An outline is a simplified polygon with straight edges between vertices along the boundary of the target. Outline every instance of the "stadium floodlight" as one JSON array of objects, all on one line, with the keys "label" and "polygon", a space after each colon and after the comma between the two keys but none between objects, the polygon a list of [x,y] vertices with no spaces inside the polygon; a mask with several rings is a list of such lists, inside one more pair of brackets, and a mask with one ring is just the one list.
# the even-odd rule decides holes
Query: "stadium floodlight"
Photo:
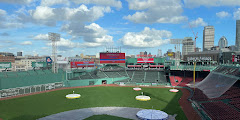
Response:
[{"label": "stadium floodlight", "polygon": [[53,41],[52,42],[52,54],[53,60],[52,67],[53,73],[58,73],[57,63],[56,65],[57,62],[56,60],[57,50],[57,41],[60,41],[60,34],[54,33],[49,32],[48,35],[49,40]]}]

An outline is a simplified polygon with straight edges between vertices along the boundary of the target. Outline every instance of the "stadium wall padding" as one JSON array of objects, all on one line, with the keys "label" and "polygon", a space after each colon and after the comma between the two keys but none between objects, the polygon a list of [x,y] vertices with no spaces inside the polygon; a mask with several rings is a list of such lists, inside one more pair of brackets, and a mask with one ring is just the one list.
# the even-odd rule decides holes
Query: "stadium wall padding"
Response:
[{"label": "stadium wall padding", "polygon": [[61,70],[59,70],[59,72],[54,74],[54,73],[51,72],[51,70],[45,71],[39,70],[35,70],[37,71],[19,72],[11,72],[5,73],[9,76],[1,77],[0,78],[0,90],[5,89],[21,87],[28,86],[43,84],[59,82],[62,82],[65,78],[65,73]]},{"label": "stadium wall padding", "polygon": [[94,83],[94,85],[100,85],[102,84],[102,80],[106,80],[107,82],[107,84],[112,84],[116,81],[123,80],[129,77],[122,77],[120,78],[107,78],[93,79],[78,80],[70,80],[64,81],[64,83],[65,87],[69,87],[84,86],[88,86],[90,81],[93,81]]}]

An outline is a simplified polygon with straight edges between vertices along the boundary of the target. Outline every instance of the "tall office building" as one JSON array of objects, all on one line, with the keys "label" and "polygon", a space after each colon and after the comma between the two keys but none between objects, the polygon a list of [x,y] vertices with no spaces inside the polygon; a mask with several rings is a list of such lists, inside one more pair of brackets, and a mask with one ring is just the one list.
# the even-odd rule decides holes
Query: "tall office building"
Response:
[{"label": "tall office building", "polygon": [[240,49],[240,20],[237,20],[236,23],[236,40],[235,44],[236,48],[236,51],[239,51]]},{"label": "tall office building", "polygon": [[218,45],[220,49],[222,49],[228,46],[228,42],[225,36],[222,36],[219,40]]},{"label": "tall office building", "polygon": [[162,55],[162,50],[160,49],[158,49],[158,57],[161,57]]},{"label": "tall office building", "polygon": [[207,51],[211,49],[211,47],[215,46],[214,45],[214,41],[215,31],[214,26],[205,26],[203,32],[203,51]]},{"label": "tall office building", "polygon": [[17,56],[22,56],[22,52],[17,52]]},{"label": "tall office building", "polygon": [[183,56],[188,54],[190,52],[194,52],[194,42],[192,38],[193,37],[185,37],[183,41],[182,52],[182,54]]}]

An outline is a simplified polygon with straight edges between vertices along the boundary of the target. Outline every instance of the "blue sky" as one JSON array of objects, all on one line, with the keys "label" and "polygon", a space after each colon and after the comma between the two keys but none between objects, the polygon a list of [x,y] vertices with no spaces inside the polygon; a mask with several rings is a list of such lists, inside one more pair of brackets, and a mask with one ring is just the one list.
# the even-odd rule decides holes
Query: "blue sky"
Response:
[{"label": "blue sky", "polygon": [[237,19],[240,19],[240,0],[153,0],[0,0],[0,51],[7,52],[13,52],[15,55],[17,51],[22,51],[24,55],[51,55],[51,44],[47,37],[48,32],[60,33],[61,38],[58,44],[58,54],[65,56],[71,56],[83,54],[94,55],[99,52],[102,52],[106,46],[121,46],[122,52],[126,52],[127,55],[134,54],[139,54],[140,51],[147,51],[157,55],[157,49],[162,49],[163,53],[170,49],[174,49],[174,45],[169,44],[169,40],[175,38],[194,37],[189,24],[190,24],[195,34],[198,32],[197,47],[202,48],[203,31],[204,26],[211,25],[215,26],[215,45],[217,45],[219,39],[223,36],[227,38],[229,46],[235,44],[236,29],[235,25]]}]

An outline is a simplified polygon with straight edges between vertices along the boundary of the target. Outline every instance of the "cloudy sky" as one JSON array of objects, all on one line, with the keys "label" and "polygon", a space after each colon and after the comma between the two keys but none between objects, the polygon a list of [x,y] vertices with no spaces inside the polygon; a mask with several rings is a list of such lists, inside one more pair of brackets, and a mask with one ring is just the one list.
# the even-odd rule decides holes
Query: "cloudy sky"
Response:
[{"label": "cloudy sky", "polygon": [[190,25],[196,34],[198,31],[197,47],[202,48],[203,28],[207,25],[213,25],[215,28],[215,45],[217,45],[219,39],[224,35],[228,40],[229,45],[235,45],[236,19],[240,19],[240,0],[0,0],[0,51],[7,52],[13,52],[15,55],[17,51],[22,51],[24,55],[32,55],[36,54],[43,55],[51,55],[51,43],[48,39],[48,32],[60,33],[61,37],[58,43],[58,54],[65,56],[71,56],[82,53],[90,55],[94,55],[99,52],[104,51],[105,47],[111,46],[122,47],[122,52],[126,52],[127,55],[134,54],[139,54],[140,51],[147,51],[157,55],[157,49],[162,49],[163,53],[170,49],[174,49],[174,45],[169,44],[169,40],[175,38],[194,37]]}]

